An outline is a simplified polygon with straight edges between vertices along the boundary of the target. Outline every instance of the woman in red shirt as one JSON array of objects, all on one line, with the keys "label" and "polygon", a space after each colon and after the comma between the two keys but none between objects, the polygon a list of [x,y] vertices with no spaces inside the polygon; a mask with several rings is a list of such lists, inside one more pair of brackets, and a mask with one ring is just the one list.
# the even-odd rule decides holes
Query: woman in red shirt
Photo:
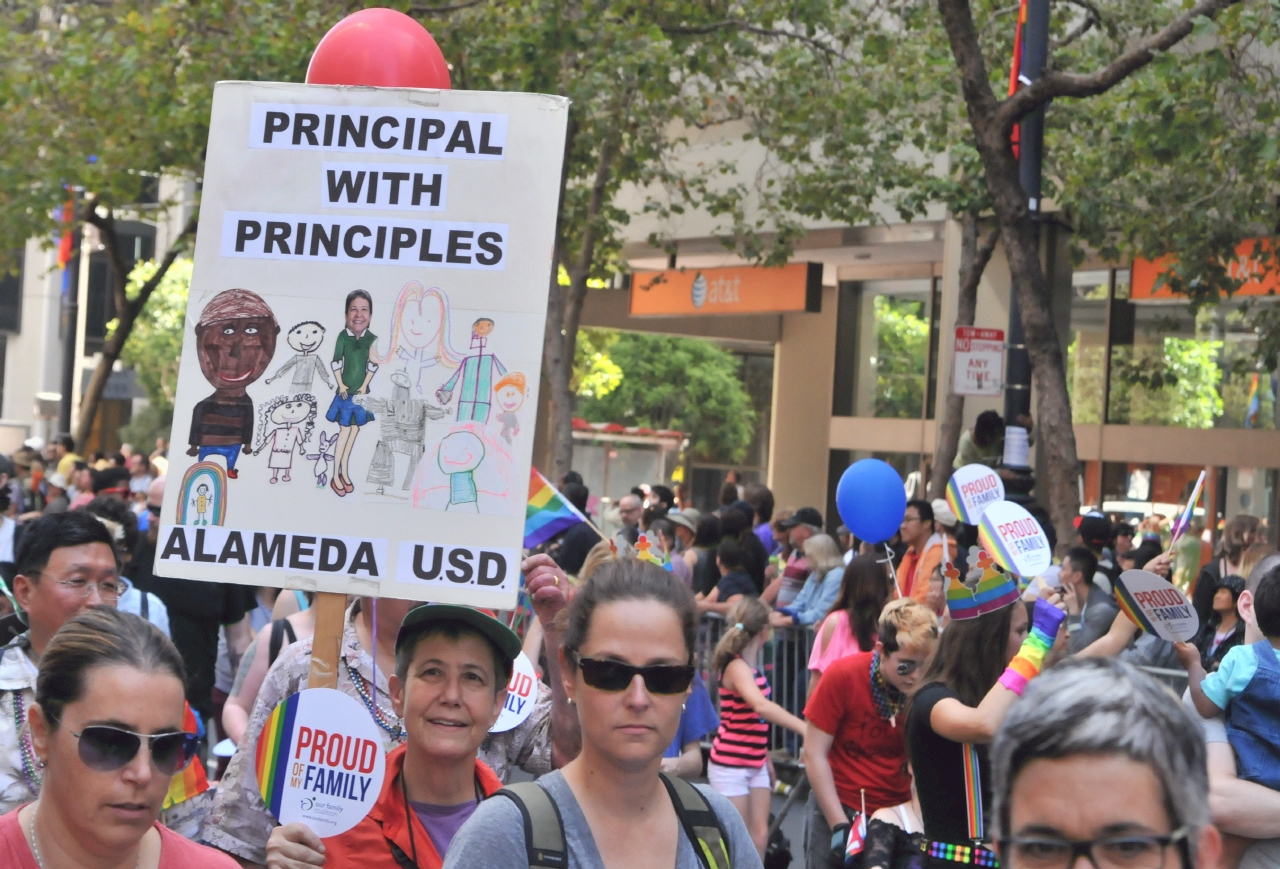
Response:
[{"label": "woman in red shirt", "polygon": [[184,731],[184,668],[176,648],[162,632],[140,617],[110,608],[93,607],[68,621],[51,640],[41,658],[34,705],[29,710],[32,758],[44,772],[40,799],[0,817],[0,864],[8,869],[42,869],[57,866],[124,866],[142,869],[238,869],[235,861],[222,853],[188,841],[155,821],[174,776],[190,762],[196,751],[196,736]]},{"label": "woman in red shirt", "polygon": [[938,642],[937,617],[926,607],[912,599],[898,599],[885,606],[878,624],[878,639],[873,651],[847,656],[830,665],[806,707],[805,759],[810,785],[806,850],[810,869],[841,865],[851,821],[857,812],[871,813],[912,799],[902,714],[907,695],[913,690]]}]

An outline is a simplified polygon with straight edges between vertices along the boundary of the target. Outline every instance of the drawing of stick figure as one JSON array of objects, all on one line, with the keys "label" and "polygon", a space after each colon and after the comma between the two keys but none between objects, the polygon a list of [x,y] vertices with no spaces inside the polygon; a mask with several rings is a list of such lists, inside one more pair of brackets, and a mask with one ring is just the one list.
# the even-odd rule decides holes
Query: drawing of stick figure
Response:
[{"label": "drawing of stick figure", "polygon": [[468,355],[453,375],[435,394],[442,405],[451,403],[455,386],[460,386],[457,421],[462,422],[476,421],[487,424],[490,410],[494,381],[507,373],[506,369],[494,354],[485,352],[489,337],[494,327],[494,320],[487,318],[479,318],[473,324],[471,342],[472,355]]},{"label": "drawing of stick figure", "polygon": [[520,428],[517,412],[524,403],[527,385],[524,373],[512,372],[503,377],[494,387],[497,405],[502,409],[498,419],[502,426],[501,436],[508,444],[512,443],[514,437],[519,434]]},{"label": "drawing of stick figure", "polygon": [[191,499],[191,503],[197,513],[196,520],[191,524],[198,525],[208,525],[207,513],[210,507],[209,486],[205,483],[199,483],[196,488],[196,496]]},{"label": "drawing of stick figure", "polygon": [[446,510],[457,511],[479,512],[478,495],[473,473],[485,456],[484,443],[471,431],[456,431],[446,436],[440,443],[437,462],[442,471],[449,476],[450,492]]},{"label": "drawing of stick figure", "polygon": [[254,451],[255,457],[269,446],[270,451],[268,467],[273,471],[269,483],[275,484],[282,470],[284,482],[290,482],[294,451],[305,457],[305,443],[309,441],[317,411],[316,401],[309,393],[295,396],[280,396],[262,408],[262,441]]},{"label": "drawing of stick figure", "polygon": [[296,355],[278,369],[275,374],[267,378],[264,383],[269,384],[283,376],[288,370],[293,369],[291,388],[295,392],[312,392],[314,379],[317,374],[321,377],[327,387],[334,388],[324,361],[316,352],[324,340],[325,327],[316,321],[304,321],[292,327],[287,334],[286,339],[289,346],[296,351]]}]

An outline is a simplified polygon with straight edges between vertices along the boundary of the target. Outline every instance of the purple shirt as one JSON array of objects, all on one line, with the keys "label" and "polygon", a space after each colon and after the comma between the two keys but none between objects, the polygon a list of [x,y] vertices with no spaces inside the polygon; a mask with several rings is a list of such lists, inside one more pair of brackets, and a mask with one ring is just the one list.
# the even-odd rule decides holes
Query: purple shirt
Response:
[{"label": "purple shirt", "polygon": [[439,855],[445,855],[453,838],[462,825],[471,817],[478,805],[478,801],[473,800],[461,804],[446,806],[415,802],[409,803],[430,837]]},{"label": "purple shirt", "polygon": [[764,522],[754,528],[754,532],[763,545],[767,555],[772,555],[778,550],[779,546],[775,539],[769,522]]}]

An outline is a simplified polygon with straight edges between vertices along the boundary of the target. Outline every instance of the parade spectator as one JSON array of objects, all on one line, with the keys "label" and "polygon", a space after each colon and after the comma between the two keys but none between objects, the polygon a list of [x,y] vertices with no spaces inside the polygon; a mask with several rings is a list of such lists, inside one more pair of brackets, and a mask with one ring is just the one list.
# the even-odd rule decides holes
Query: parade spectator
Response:
[{"label": "parade spectator", "polygon": [[762,596],[765,601],[776,606],[788,606],[800,592],[809,574],[809,568],[803,554],[803,544],[809,537],[822,532],[823,521],[821,513],[813,507],[802,507],[778,524],[787,534],[787,541],[791,551],[787,558],[781,575],[772,580]]},{"label": "parade spectator", "polygon": [[840,594],[845,567],[838,546],[833,538],[824,533],[809,538],[804,545],[805,558],[810,568],[810,575],[801,591],[788,607],[780,608],[770,614],[770,624],[776,627],[792,625],[811,626],[824,619]]},{"label": "parade spectator", "polygon": [[1255,517],[1239,513],[1224,524],[1216,556],[1204,565],[1200,570],[1191,593],[1192,602],[1202,623],[1212,617],[1212,603],[1218,587],[1219,580],[1228,575],[1242,575],[1240,562],[1246,550],[1255,542],[1260,530],[1260,521]]},{"label": "parade spectator", "polygon": [[994,822],[1001,865],[1012,868],[1081,866],[1172,867],[1211,869],[1219,864],[1220,836],[1210,822],[1205,752],[1195,724],[1163,686],[1129,665],[1105,659],[1079,659],[1063,663],[1029,686],[1025,698],[1011,709],[992,746]]},{"label": "parade spectator", "polygon": [[[580,522],[567,530],[560,538],[553,556],[558,564],[568,574],[577,576],[588,553],[594,545],[600,541],[600,534],[590,523]],[[560,491],[567,501],[585,516],[588,510],[589,491],[586,486],[578,482],[568,482],[561,486]]]},{"label": "parade spectator", "polygon": [[676,527],[669,517],[656,518],[650,522],[647,532],[648,536],[655,539],[662,551],[660,556],[669,561],[673,573],[687,586],[691,585],[692,573],[688,565],[681,556],[678,550],[678,541],[675,531]]},{"label": "parade spectator", "polygon": [[1059,578],[1068,614],[1067,625],[1070,652],[1078,652],[1107,633],[1119,611],[1119,607],[1112,596],[1097,585],[1094,579],[1097,573],[1097,558],[1087,547],[1077,546],[1068,550],[1061,563]]},{"label": "parade spectator", "polygon": [[[909,500],[900,525],[900,539],[908,548],[897,569],[898,579],[902,596],[915,599],[923,603],[927,595],[929,578],[937,565],[944,563],[944,551],[948,544],[944,535],[935,535],[933,507],[929,502],[921,500]],[[951,540],[949,552],[955,552],[955,543]]]},{"label": "parade spectator", "polygon": [[1094,555],[1097,565],[1093,578],[1093,584],[1109,595],[1113,593],[1114,583],[1121,572],[1110,556],[1112,525],[1108,519],[1100,513],[1093,511],[1082,516],[1077,529],[1077,544],[1085,547]]},{"label": "parade spectator", "polygon": [[[705,841],[693,841],[693,824],[685,822],[684,798],[678,806],[660,775],[663,753],[675,735],[692,680],[697,615],[690,592],[664,570],[642,561],[622,560],[602,566],[578,592],[568,610],[564,637],[565,679],[581,724],[582,750],[575,761],[527,786],[541,788],[555,805],[563,834],[564,864],[568,869],[631,864],[637,854],[646,854],[650,865],[683,869],[703,869],[696,851],[709,847]],[[508,797],[485,800],[454,838],[444,869],[472,869],[482,854],[485,869],[526,869],[530,859],[522,808]],[[735,869],[760,869],[760,859],[740,817],[729,802],[707,789],[681,783],[687,796],[708,805],[699,824],[713,822],[723,837],[723,859]]]},{"label": "parade spectator", "polygon": [[1046,599],[1037,599],[1035,621],[1029,625],[1026,609],[1019,600],[1015,581],[999,573],[985,552],[980,554],[977,565],[971,566],[977,584],[988,584],[981,597],[962,594],[958,576],[952,583],[947,604],[952,621],[943,633],[939,648],[910,703],[905,736],[913,769],[921,773],[916,781],[932,865],[961,864],[993,865],[994,857],[990,850],[992,833],[981,820],[991,817],[990,773],[986,750],[1003,719],[1030,681],[1038,674],[1066,616]]},{"label": "parade spectator", "polygon": [[697,594],[707,594],[715,587],[719,580],[720,576],[716,560],[718,546],[721,540],[720,523],[719,517],[712,513],[698,515],[696,522],[696,532],[693,544],[696,555],[696,559],[693,569],[693,579],[692,590]]},{"label": "parade spectator", "polygon": [[983,464],[994,468],[1002,458],[1002,442],[1005,426],[1003,418],[995,410],[987,410],[979,414],[972,428],[961,433],[953,463],[953,470],[971,464]]},{"label": "parade spectator", "polygon": [[1240,778],[1280,791],[1280,662],[1274,650],[1280,646],[1280,571],[1279,567],[1263,575],[1253,591],[1253,611],[1262,639],[1248,645],[1238,645],[1224,656],[1215,672],[1206,674],[1200,662],[1199,650],[1189,643],[1178,643],[1178,657],[1188,672],[1190,694],[1196,708],[1204,719],[1213,719],[1225,713],[1229,741],[1237,759]]},{"label": "parade spectator", "polygon": [[700,742],[719,728],[720,721],[705,684],[700,674],[695,673],[694,680],[680,717],[680,723],[676,736],[664,754],[661,766],[662,772],[688,779],[698,778],[703,772],[703,757]]},{"label": "parade spectator", "polygon": [[309,639],[314,635],[315,621],[315,608],[310,605],[281,619],[274,619],[260,630],[241,658],[232,687],[222,708],[221,721],[225,735],[238,745],[242,740],[259,691],[268,671],[283,650],[297,641]]},{"label": "parade spectator", "polygon": [[872,650],[877,639],[877,626],[883,610],[891,595],[892,590],[885,564],[873,555],[859,555],[848,564],[843,573],[839,594],[817,632],[808,666],[810,672],[809,691],[814,692],[822,675],[831,664],[847,656]]},{"label": "parade spectator", "polygon": [[[129,472],[126,468],[113,466],[97,472],[92,475],[92,489],[93,497],[114,497],[128,503],[130,496],[130,487],[132,480]],[[73,505],[73,509],[78,505]]]},{"label": "parade spectator", "polygon": [[109,866],[144,865],[161,869],[236,869],[235,861],[187,840],[156,822],[174,775],[193,762],[198,739],[184,730],[183,669],[178,652],[164,635],[137,616],[95,606],[69,619],[44,647],[30,721],[30,752],[44,782],[38,801],[0,817],[0,864],[17,869],[43,869],[47,866]]},{"label": "parade spectator", "polygon": [[1246,582],[1241,576],[1229,575],[1219,581],[1212,603],[1212,615],[1207,621],[1203,622],[1197,635],[1192,641],[1199,652],[1201,665],[1206,672],[1215,672],[1228,652],[1244,642],[1245,623],[1239,616],[1237,608],[1239,599],[1246,588]]},{"label": "parade spectator", "polygon": [[473,814],[480,803],[503,786],[490,768],[477,758],[477,751],[503,710],[514,662],[521,649],[519,636],[492,616],[463,606],[422,605],[411,610],[400,627],[396,642],[395,672],[390,681],[392,706],[405,723],[406,743],[388,753],[382,791],[369,813],[352,830],[322,840],[302,822],[275,828],[267,844],[267,869],[294,869],[307,866],[361,866],[365,869],[401,869],[400,855],[405,855],[417,869],[439,869],[456,833]]},{"label": "parade spectator", "polygon": [[154,478],[149,471],[150,464],[147,458],[139,454],[133,454],[128,459],[128,466],[130,475],[129,488],[131,495],[135,496],[140,495],[145,496]]},{"label": "parade spectator", "polygon": [[640,521],[643,515],[643,503],[641,497],[633,493],[629,493],[622,496],[618,501],[618,510],[621,527],[614,536],[620,548],[626,546],[634,546],[638,538]]},{"label": "parade spectator", "polygon": [[903,710],[938,642],[937,618],[927,608],[910,599],[899,599],[886,607],[878,622],[878,638],[873,651],[850,655],[832,663],[805,708],[806,727],[804,757],[811,787],[806,826],[806,852],[808,869],[841,868],[853,813],[865,810],[867,815],[911,800],[910,778],[906,769],[907,752],[903,737],[905,721]]},{"label": "parade spectator", "polygon": [[762,483],[748,483],[744,488],[743,499],[751,505],[753,512],[754,532],[760,540],[768,555],[772,555],[777,548],[770,525],[772,519],[775,506],[774,496],[770,489]]},{"label": "parade spectator", "polygon": [[[201,828],[198,839],[252,864],[265,864],[267,840],[275,826],[257,788],[255,768],[257,741],[268,716],[281,701],[306,687],[309,674],[312,642],[303,640],[284,650],[263,681],[241,744],[227,767],[208,817]],[[336,689],[362,702],[379,728],[385,751],[397,747],[405,738],[403,720],[392,704],[388,676],[394,672],[395,644],[400,626],[412,603],[386,598],[359,598],[347,611],[341,645]],[[492,735],[481,748],[479,757],[505,782],[516,767],[538,776],[569,760],[577,751],[577,723],[566,706],[563,684],[557,692],[541,682],[532,714],[515,729]],[[566,577],[547,555],[534,555],[521,565],[528,593],[543,627],[552,625],[556,614],[565,604]],[[558,683],[560,632],[546,629],[548,679]],[[373,633],[373,608],[377,607],[378,633]],[[373,668],[373,654],[377,655],[376,683]]]},{"label": "parade spectator", "polygon": [[758,852],[763,857],[767,839],[771,781],[767,761],[769,722],[801,735],[805,734],[805,723],[771,699],[771,685],[754,664],[772,632],[767,605],[755,598],[743,598],[731,608],[726,618],[726,628],[713,653],[712,669],[718,676],[721,723],[711,747],[707,779],[715,790],[729,799],[743,817]]},{"label": "parade spectator", "polygon": [[754,597],[758,594],[754,584],[744,567],[745,557],[741,544],[735,538],[725,538],[718,546],[716,552],[716,564],[720,574],[720,580],[708,594],[695,596],[698,612],[714,612],[723,615],[744,596]]},{"label": "parade spectator", "polygon": [[766,585],[766,573],[769,557],[765,548],[753,532],[751,506],[744,501],[739,501],[724,510],[720,518],[722,538],[732,538],[737,540],[742,548],[744,561],[743,568],[751,578],[756,595],[762,594]]},{"label": "parade spectator", "polygon": [[16,555],[12,594],[26,616],[21,633],[4,647],[0,656],[0,814],[40,797],[42,774],[33,752],[27,712],[35,698],[38,666],[53,636],[68,621],[95,604],[114,607],[124,587],[119,582],[113,539],[103,523],[85,512],[68,512],[45,517],[28,523]]},{"label": "parade spectator", "polygon": [[82,509],[103,522],[113,539],[120,571],[119,581],[123,589],[117,602],[117,609],[137,615],[153,624],[167,636],[171,636],[171,629],[166,606],[156,595],[137,588],[128,577],[133,567],[133,555],[137,548],[139,537],[136,517],[125,503],[114,497],[97,497]]},{"label": "parade spectator", "polygon": [[83,460],[75,451],[75,440],[70,434],[61,434],[56,437],[52,445],[52,454],[56,465],[55,470],[66,478],[70,478],[72,471],[78,463],[82,464]]},{"label": "parade spectator", "polygon": [[42,515],[52,515],[64,512],[70,509],[70,502],[67,496],[68,482],[65,476],[59,472],[55,472],[45,477],[46,495],[46,501],[42,511]]},{"label": "parade spectator", "polygon": [[73,466],[71,475],[69,479],[71,484],[67,494],[70,498],[70,509],[77,509],[85,505],[94,497],[93,490],[94,473],[85,462],[76,462]]},{"label": "parade spectator", "polygon": [[1112,529],[1113,549],[1115,555],[1118,559],[1134,548],[1134,530],[1132,525],[1127,522],[1115,522]]}]

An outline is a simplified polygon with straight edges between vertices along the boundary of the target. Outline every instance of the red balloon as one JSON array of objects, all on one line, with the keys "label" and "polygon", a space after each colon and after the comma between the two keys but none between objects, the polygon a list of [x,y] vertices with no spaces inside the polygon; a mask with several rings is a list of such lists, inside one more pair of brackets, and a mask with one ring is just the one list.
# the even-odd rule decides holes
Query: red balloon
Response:
[{"label": "red balloon", "polygon": [[332,27],[319,43],[311,59],[306,77],[307,84],[450,89],[451,81],[447,64],[435,40],[421,24],[401,12],[385,8],[369,8],[351,14]]}]

